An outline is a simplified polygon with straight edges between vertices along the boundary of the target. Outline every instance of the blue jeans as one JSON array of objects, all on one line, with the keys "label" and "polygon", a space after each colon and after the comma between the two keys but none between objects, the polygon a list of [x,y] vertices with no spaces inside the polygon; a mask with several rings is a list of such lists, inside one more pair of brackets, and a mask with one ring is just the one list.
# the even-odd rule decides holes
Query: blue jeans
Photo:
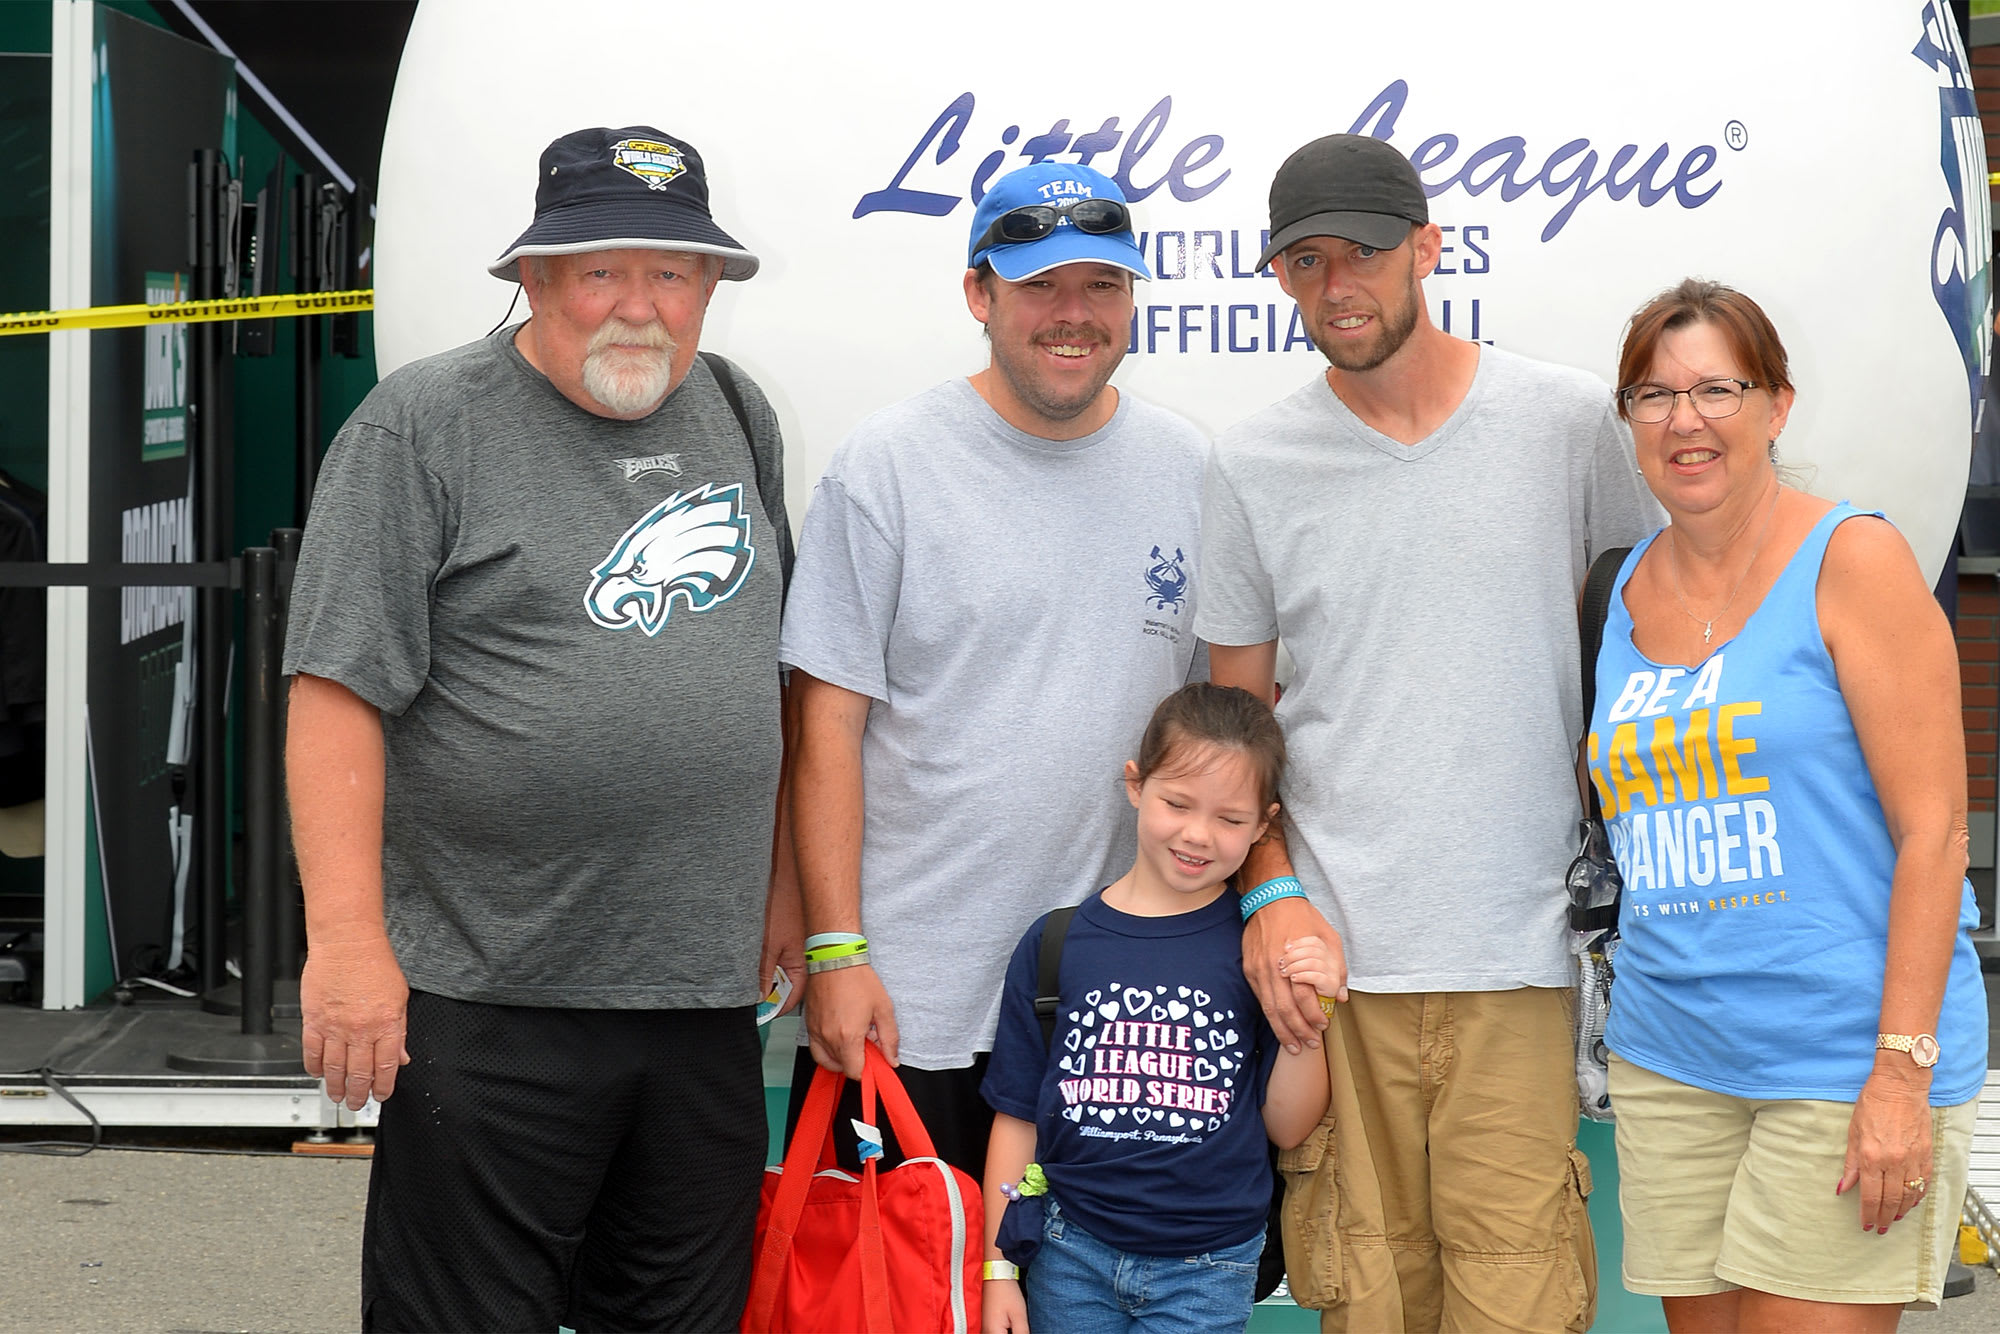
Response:
[{"label": "blue jeans", "polygon": [[1168,1334],[1213,1334],[1244,1331],[1253,1309],[1255,1281],[1265,1237],[1261,1232],[1242,1244],[1195,1256],[1167,1257],[1132,1254],[1112,1248],[1078,1227],[1050,1196],[1047,1203],[1043,1243],[1027,1271],[1024,1285],[1030,1329],[1078,1334],[1123,1334],[1138,1330]]}]

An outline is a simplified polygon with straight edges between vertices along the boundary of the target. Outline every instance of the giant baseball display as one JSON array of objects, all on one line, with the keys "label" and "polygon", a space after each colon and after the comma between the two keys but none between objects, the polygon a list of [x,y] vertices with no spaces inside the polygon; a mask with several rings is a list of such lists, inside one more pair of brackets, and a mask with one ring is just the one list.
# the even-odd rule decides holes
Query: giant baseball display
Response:
[{"label": "giant baseball display", "polygon": [[1978,383],[1989,349],[1990,226],[1983,140],[1965,59],[1943,0],[1831,0],[1806,7],[1695,0],[1672,7],[1436,0],[1421,15],[1334,0],[1241,7],[1171,4],[1105,9],[944,6],[896,0],[806,6],[777,0],[682,6],[645,0],[423,0],[405,48],[384,148],[377,237],[379,370],[479,337],[502,319],[514,292],[484,270],[531,218],[536,155],[556,135],[585,125],[653,124],[702,150],[719,222],[764,260],[757,278],[720,287],[703,342],[743,363],[772,394],[787,433],[793,516],[839,440],[867,412],[986,361],[959,287],[973,205],[996,174],[1033,160],[1086,161],[1116,178],[1132,200],[1155,281],[1140,284],[1130,352],[1116,382],[1218,431],[1323,369],[1270,273],[1256,271],[1271,173],[1293,148],[1323,133],[1352,130],[1389,139],[1417,163],[1447,248],[1427,291],[1434,320],[1459,335],[1613,375],[1622,323],[1646,297],[1689,273],[1722,279],[1760,299],[1789,343],[1799,395],[1781,450],[1816,492],[1886,509],[1935,575],[1947,556],[1963,492]]}]

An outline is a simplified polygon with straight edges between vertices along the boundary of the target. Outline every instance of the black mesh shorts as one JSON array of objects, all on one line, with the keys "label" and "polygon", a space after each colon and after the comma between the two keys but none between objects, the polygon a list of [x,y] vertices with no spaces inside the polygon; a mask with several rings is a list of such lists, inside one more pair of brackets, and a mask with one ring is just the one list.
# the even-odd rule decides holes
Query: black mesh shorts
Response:
[{"label": "black mesh shorts", "polygon": [[758,1194],[767,1145],[759,1045],[750,1008],[674,1011],[561,1010],[476,1004],[413,992],[408,1013],[409,1063],[381,1111],[363,1242],[362,1325],[367,1331],[485,1331],[734,1330],[747,1297]]}]

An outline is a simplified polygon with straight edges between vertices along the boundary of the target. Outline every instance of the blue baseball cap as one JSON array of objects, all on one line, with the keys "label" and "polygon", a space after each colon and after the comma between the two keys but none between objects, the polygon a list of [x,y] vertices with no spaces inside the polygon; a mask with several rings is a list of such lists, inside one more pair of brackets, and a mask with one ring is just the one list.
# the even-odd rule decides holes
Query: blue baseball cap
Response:
[{"label": "blue baseball cap", "polygon": [[1130,228],[1111,233],[1087,233],[1063,216],[1049,235],[1029,242],[997,242],[980,249],[980,242],[1003,214],[1032,205],[1061,205],[1078,199],[1095,198],[1127,202],[1116,183],[1100,172],[1081,164],[1048,162],[1021,167],[994,182],[974,211],[969,238],[968,267],[976,268],[984,259],[1004,281],[1018,282],[1058,266],[1080,262],[1099,262],[1125,269],[1148,281],[1153,277]]}]

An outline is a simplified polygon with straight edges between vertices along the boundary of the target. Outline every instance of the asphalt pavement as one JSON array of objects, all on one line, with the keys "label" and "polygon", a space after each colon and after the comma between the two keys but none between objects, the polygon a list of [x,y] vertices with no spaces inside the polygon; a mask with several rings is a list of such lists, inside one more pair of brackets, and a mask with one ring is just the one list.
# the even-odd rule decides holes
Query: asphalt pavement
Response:
[{"label": "asphalt pavement", "polygon": [[290,1132],[180,1132],[206,1145],[265,1150],[274,1156],[100,1150],[78,1158],[0,1154],[0,1331],[88,1334],[215,1334],[248,1330],[264,1334],[319,1334],[359,1327],[359,1260],[368,1160],[292,1156]]},{"label": "asphalt pavement", "polygon": [[[102,1150],[80,1157],[45,1157],[0,1151],[0,1331],[42,1334],[343,1334],[359,1327],[358,1267],[368,1170],[367,1160],[292,1156],[290,1132],[113,1131],[106,1135],[127,1142],[261,1151],[262,1155]],[[2000,1274],[1984,1267],[1973,1295],[1947,1300],[1937,1313],[1905,1315],[1905,1334],[1989,1334],[2000,1329]],[[1272,1319],[1282,1313],[1260,1311],[1260,1327],[1312,1327],[1310,1315],[1292,1310],[1290,1324]],[[0,1135],[0,1144],[28,1137],[17,1127]]]}]

